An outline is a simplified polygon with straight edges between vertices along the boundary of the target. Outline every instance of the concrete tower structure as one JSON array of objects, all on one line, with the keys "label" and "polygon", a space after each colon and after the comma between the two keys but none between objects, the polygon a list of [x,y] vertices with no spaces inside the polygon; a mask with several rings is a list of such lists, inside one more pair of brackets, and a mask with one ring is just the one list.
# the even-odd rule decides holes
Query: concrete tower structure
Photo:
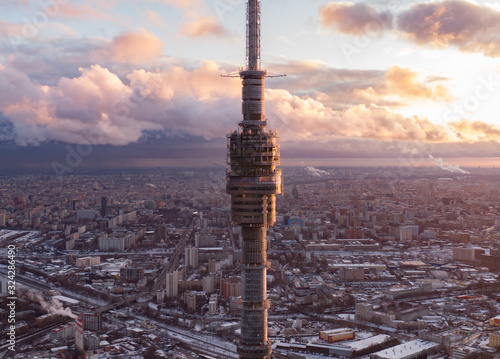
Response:
[{"label": "concrete tower structure", "polygon": [[275,131],[266,131],[267,122],[264,116],[264,85],[267,72],[261,69],[260,40],[260,27],[261,21],[260,0],[249,0],[247,10],[247,68],[236,75],[243,80],[242,107],[243,121],[239,123],[238,130],[228,135],[228,156],[227,193],[231,195],[231,210],[233,223],[242,227],[242,299],[241,340],[238,346],[238,353],[242,359],[257,359],[271,358],[271,343],[268,337],[267,318],[270,305],[266,295],[266,276],[268,264],[267,257],[266,230],[276,222],[276,194],[282,193],[282,177],[281,170],[277,168],[279,161],[279,142]]}]

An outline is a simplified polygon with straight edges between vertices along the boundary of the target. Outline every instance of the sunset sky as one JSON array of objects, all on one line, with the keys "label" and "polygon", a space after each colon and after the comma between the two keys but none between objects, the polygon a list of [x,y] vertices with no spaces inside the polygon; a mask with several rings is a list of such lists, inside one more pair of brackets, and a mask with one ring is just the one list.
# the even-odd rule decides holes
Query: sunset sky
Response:
[{"label": "sunset sky", "polygon": [[[393,157],[418,154],[423,157],[500,157],[500,1],[406,1],[380,0],[349,2],[314,0],[262,0],[262,65],[270,72],[288,76],[267,80],[266,111],[270,127],[278,130],[284,153],[294,157]],[[245,0],[1,0],[0,7],[0,140],[13,146],[41,146],[52,141],[75,144],[127,146],[140,141],[149,133],[182,133],[219,146],[226,133],[234,129],[241,118],[241,80],[219,77],[238,70],[245,62]]]}]

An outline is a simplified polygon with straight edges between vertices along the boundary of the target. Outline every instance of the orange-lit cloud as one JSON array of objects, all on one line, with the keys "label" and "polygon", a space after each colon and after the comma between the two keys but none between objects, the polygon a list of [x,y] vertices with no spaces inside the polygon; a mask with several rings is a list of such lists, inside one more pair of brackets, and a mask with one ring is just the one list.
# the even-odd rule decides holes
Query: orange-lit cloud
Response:
[{"label": "orange-lit cloud", "polygon": [[444,128],[425,119],[416,116],[408,118],[392,111],[386,107],[361,105],[353,106],[346,110],[335,110],[311,98],[302,98],[295,96],[284,90],[267,90],[268,97],[270,116],[278,122],[278,129],[283,137],[293,139],[300,138],[305,139],[313,137],[327,137],[336,135],[377,139],[384,140],[440,141],[448,141],[448,134]]},{"label": "orange-lit cloud", "polygon": [[[80,75],[74,78],[63,77],[56,84],[43,86],[34,81],[20,71],[6,66],[0,68],[0,92],[5,95],[0,99],[0,113],[12,122],[10,136],[20,145],[35,144],[50,140],[74,143],[86,143],[85,130],[99,130],[102,144],[123,145],[138,141],[144,131],[176,129],[196,136],[223,137],[227,131],[233,128],[241,111],[241,80],[220,78],[225,71],[214,62],[206,62],[192,70],[181,66],[170,66],[161,71],[133,70],[121,78],[104,67],[97,65],[82,69]],[[449,126],[441,126],[419,116],[403,116],[393,108],[367,103],[356,103],[340,108],[305,94],[300,96],[284,89],[267,89],[266,94],[266,111],[272,128],[277,128],[283,141],[329,141],[338,137],[369,139],[385,141],[418,141],[430,143],[449,143],[457,141],[471,142],[489,140],[500,141],[498,127],[466,122]],[[436,96],[418,87],[407,91],[408,96]],[[362,79],[362,74],[339,72],[330,76]],[[408,86],[406,76],[394,76],[393,82]],[[390,69],[382,78],[392,77]]]},{"label": "orange-lit cloud", "polygon": [[348,69],[335,69],[313,61],[304,61],[276,65],[276,70],[286,72],[288,76],[284,79],[275,79],[268,81],[268,86],[278,88],[285,88],[301,95],[306,95],[332,107],[339,108],[344,108],[360,104],[369,104],[373,103],[380,106],[388,106],[393,107],[402,106],[419,101],[448,102],[453,100],[447,87],[443,83],[448,79],[436,77],[423,76],[412,69],[394,66],[385,71]]},{"label": "orange-lit cloud", "polygon": [[452,128],[456,133],[457,137],[465,141],[475,142],[480,141],[500,141],[500,126],[486,123],[485,122],[477,121],[469,122],[471,121],[462,120],[450,124]]},{"label": "orange-lit cloud", "polygon": [[179,32],[181,36],[186,36],[194,38],[209,36],[215,36],[220,37],[227,36],[230,34],[228,30],[224,28],[221,24],[219,24],[215,18],[206,16],[207,17],[203,17],[197,16],[188,22],[181,25]]},{"label": "orange-lit cloud", "polygon": [[320,22],[323,27],[335,27],[340,33],[359,35],[366,33],[375,33],[392,28],[392,14],[389,12],[378,12],[371,6],[361,3],[331,3],[322,7],[320,11]]},{"label": "orange-lit cloud", "polygon": [[461,0],[424,3],[414,5],[407,11],[398,15],[398,29],[407,37],[419,44],[429,44],[439,47],[457,46],[460,50],[465,52],[482,53],[487,56],[494,57],[500,56],[500,12],[488,7]]},{"label": "orange-lit cloud", "polygon": [[451,102],[453,98],[446,87],[438,83],[446,79],[441,79],[425,82],[418,82],[418,74],[410,69],[397,66],[393,66],[386,72],[384,83],[367,89],[355,90],[356,95],[363,99],[377,103],[386,100],[389,98],[398,99],[395,101],[401,101],[406,99],[414,101],[417,100],[427,100],[439,102]]},{"label": "orange-lit cloud", "polygon": [[92,56],[99,60],[110,58],[115,61],[127,64],[140,64],[158,57],[161,55],[163,48],[163,42],[153,34],[143,29],[136,32],[131,32],[120,35],[113,39],[108,49],[101,49],[93,52]]}]

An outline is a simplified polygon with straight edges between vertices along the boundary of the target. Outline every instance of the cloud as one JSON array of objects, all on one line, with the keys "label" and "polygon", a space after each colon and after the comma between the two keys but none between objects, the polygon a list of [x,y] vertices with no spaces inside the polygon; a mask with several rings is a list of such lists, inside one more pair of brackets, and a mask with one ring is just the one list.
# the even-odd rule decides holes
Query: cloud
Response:
[{"label": "cloud", "polygon": [[474,142],[479,141],[500,141],[500,127],[496,125],[490,124],[480,121],[473,121],[473,122],[462,120],[450,124],[451,128],[457,133],[457,137],[464,141]]},{"label": "cloud", "polygon": [[332,68],[320,63],[311,61],[304,61],[272,65],[270,71],[287,73],[287,77],[283,79],[274,79],[267,81],[267,87],[272,88],[284,88],[302,97],[307,96],[335,109],[345,109],[355,105],[372,103],[381,106],[387,106],[393,108],[403,106],[409,102],[413,104],[417,101],[449,102],[453,99],[447,87],[442,83],[448,79],[435,76],[425,76],[409,68],[394,66],[385,71]]},{"label": "cloud", "polygon": [[378,12],[371,6],[361,3],[350,3],[343,2],[339,3],[331,3],[322,7],[320,11],[320,24],[324,27],[334,27],[340,32],[346,34],[360,35],[367,32],[372,33],[378,33],[392,28],[392,14],[389,12]]},{"label": "cloud", "polygon": [[139,140],[143,132],[149,130],[176,129],[185,130],[195,135],[206,136],[221,136],[235,124],[234,113],[238,113],[238,103],[240,83],[219,77],[224,72],[213,63],[206,63],[192,71],[176,66],[155,73],[144,70],[135,70],[127,75],[128,86],[117,76],[107,69],[97,65],[87,69],[80,69],[81,75],[76,78],[62,78],[55,86],[42,86],[33,81],[21,72],[10,69],[0,70],[0,92],[7,94],[0,99],[0,111],[12,122],[16,143],[20,145],[37,144],[50,140],[85,144],[89,142],[85,131],[99,131],[99,144],[124,145]]},{"label": "cloud", "polygon": [[[14,138],[18,145],[38,144],[52,140],[63,142],[85,144],[89,142],[87,131],[98,131],[98,144],[124,145],[138,141],[145,131],[181,130],[193,135],[208,138],[222,137],[236,126],[241,109],[241,81],[221,78],[220,74],[228,73],[214,62],[206,62],[191,69],[180,65],[167,67],[160,71],[132,70],[120,76],[109,69],[98,65],[80,69],[80,74],[75,77],[63,77],[56,83],[49,85],[41,85],[17,69],[7,66],[0,70],[0,92],[5,95],[0,98],[0,111],[11,124],[10,134],[2,134],[6,138]],[[277,128],[283,141],[328,141],[342,137],[394,141],[451,142],[456,140],[457,124],[450,128],[432,123],[428,119],[417,116],[404,116],[389,107],[372,104],[359,103],[340,108],[330,105],[308,95],[300,96],[284,89],[266,89],[266,111],[272,128]],[[476,135],[478,140],[486,138],[477,135],[478,124],[463,129],[462,137]],[[338,72],[335,76],[350,78],[361,78],[360,74]]]},{"label": "cloud", "polygon": [[278,124],[278,128],[282,136],[289,138],[327,137],[333,135],[349,136],[387,140],[444,141],[448,141],[448,134],[444,128],[418,116],[406,117],[392,111],[388,108],[375,105],[357,105],[344,110],[335,110],[312,98],[301,98],[291,94],[285,90],[267,90],[270,118],[274,118]]},{"label": "cloud", "polygon": [[366,4],[345,2],[327,4],[320,9],[319,16],[320,24],[326,28],[334,28],[343,34],[360,35],[367,34],[372,35],[392,30],[401,36],[422,45],[429,45],[440,48],[457,47],[460,51],[470,53],[480,53],[493,58],[500,56],[500,8],[488,4],[480,5],[472,1],[458,0],[446,0],[444,1],[434,1],[414,4],[407,10],[394,15],[397,19],[395,29],[393,29],[393,15],[390,11],[381,12]]},{"label": "cloud", "polygon": [[140,64],[154,59],[158,57],[162,54],[163,46],[163,42],[153,34],[143,29],[142,29],[137,32],[129,32],[115,37],[112,41],[109,49],[101,49],[93,52],[91,55],[97,58],[105,58],[110,57],[111,59],[120,63],[131,64]]},{"label": "cloud", "polygon": [[447,1],[425,3],[413,5],[408,11],[399,14],[397,22],[398,29],[408,38],[419,44],[428,44],[443,48],[456,45],[462,52],[481,53],[490,57],[500,57],[500,12],[495,10],[490,7],[478,5],[470,2],[459,0]]},{"label": "cloud", "polygon": [[221,37],[227,36],[231,33],[217,22],[216,18],[210,17],[203,17],[197,16],[186,23],[181,25],[179,32],[181,36],[185,36],[195,38],[208,36],[212,36]]},{"label": "cloud", "polygon": [[386,98],[398,98],[401,100],[410,100],[413,102],[419,99],[441,102],[451,102],[453,98],[446,87],[438,83],[447,79],[433,77],[425,82],[418,82],[418,74],[410,69],[397,66],[392,66],[385,74],[385,82],[366,89],[355,90],[356,95],[363,99],[377,103],[388,99]]}]

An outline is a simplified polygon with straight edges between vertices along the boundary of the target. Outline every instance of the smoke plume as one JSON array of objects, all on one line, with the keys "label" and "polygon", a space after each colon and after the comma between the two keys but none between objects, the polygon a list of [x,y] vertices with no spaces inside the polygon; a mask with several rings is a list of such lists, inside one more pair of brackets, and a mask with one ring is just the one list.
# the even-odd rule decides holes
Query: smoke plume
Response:
[{"label": "smoke plume", "polygon": [[314,168],[315,167],[310,166],[305,168],[306,171],[309,172],[312,177],[321,177],[325,175],[330,175],[330,173],[326,171]]},{"label": "smoke plume", "polygon": [[38,302],[48,313],[52,314],[56,314],[69,317],[75,319],[79,317],[73,313],[69,307],[64,307],[62,303],[58,299],[52,298],[48,301],[38,292],[26,291],[26,295],[30,300]]},{"label": "smoke plume", "polygon": [[429,155],[429,157],[436,165],[437,166],[446,171],[448,171],[454,173],[466,174],[470,174],[471,173],[462,169],[457,165],[452,165],[447,163],[441,158],[435,158],[431,155]]}]

